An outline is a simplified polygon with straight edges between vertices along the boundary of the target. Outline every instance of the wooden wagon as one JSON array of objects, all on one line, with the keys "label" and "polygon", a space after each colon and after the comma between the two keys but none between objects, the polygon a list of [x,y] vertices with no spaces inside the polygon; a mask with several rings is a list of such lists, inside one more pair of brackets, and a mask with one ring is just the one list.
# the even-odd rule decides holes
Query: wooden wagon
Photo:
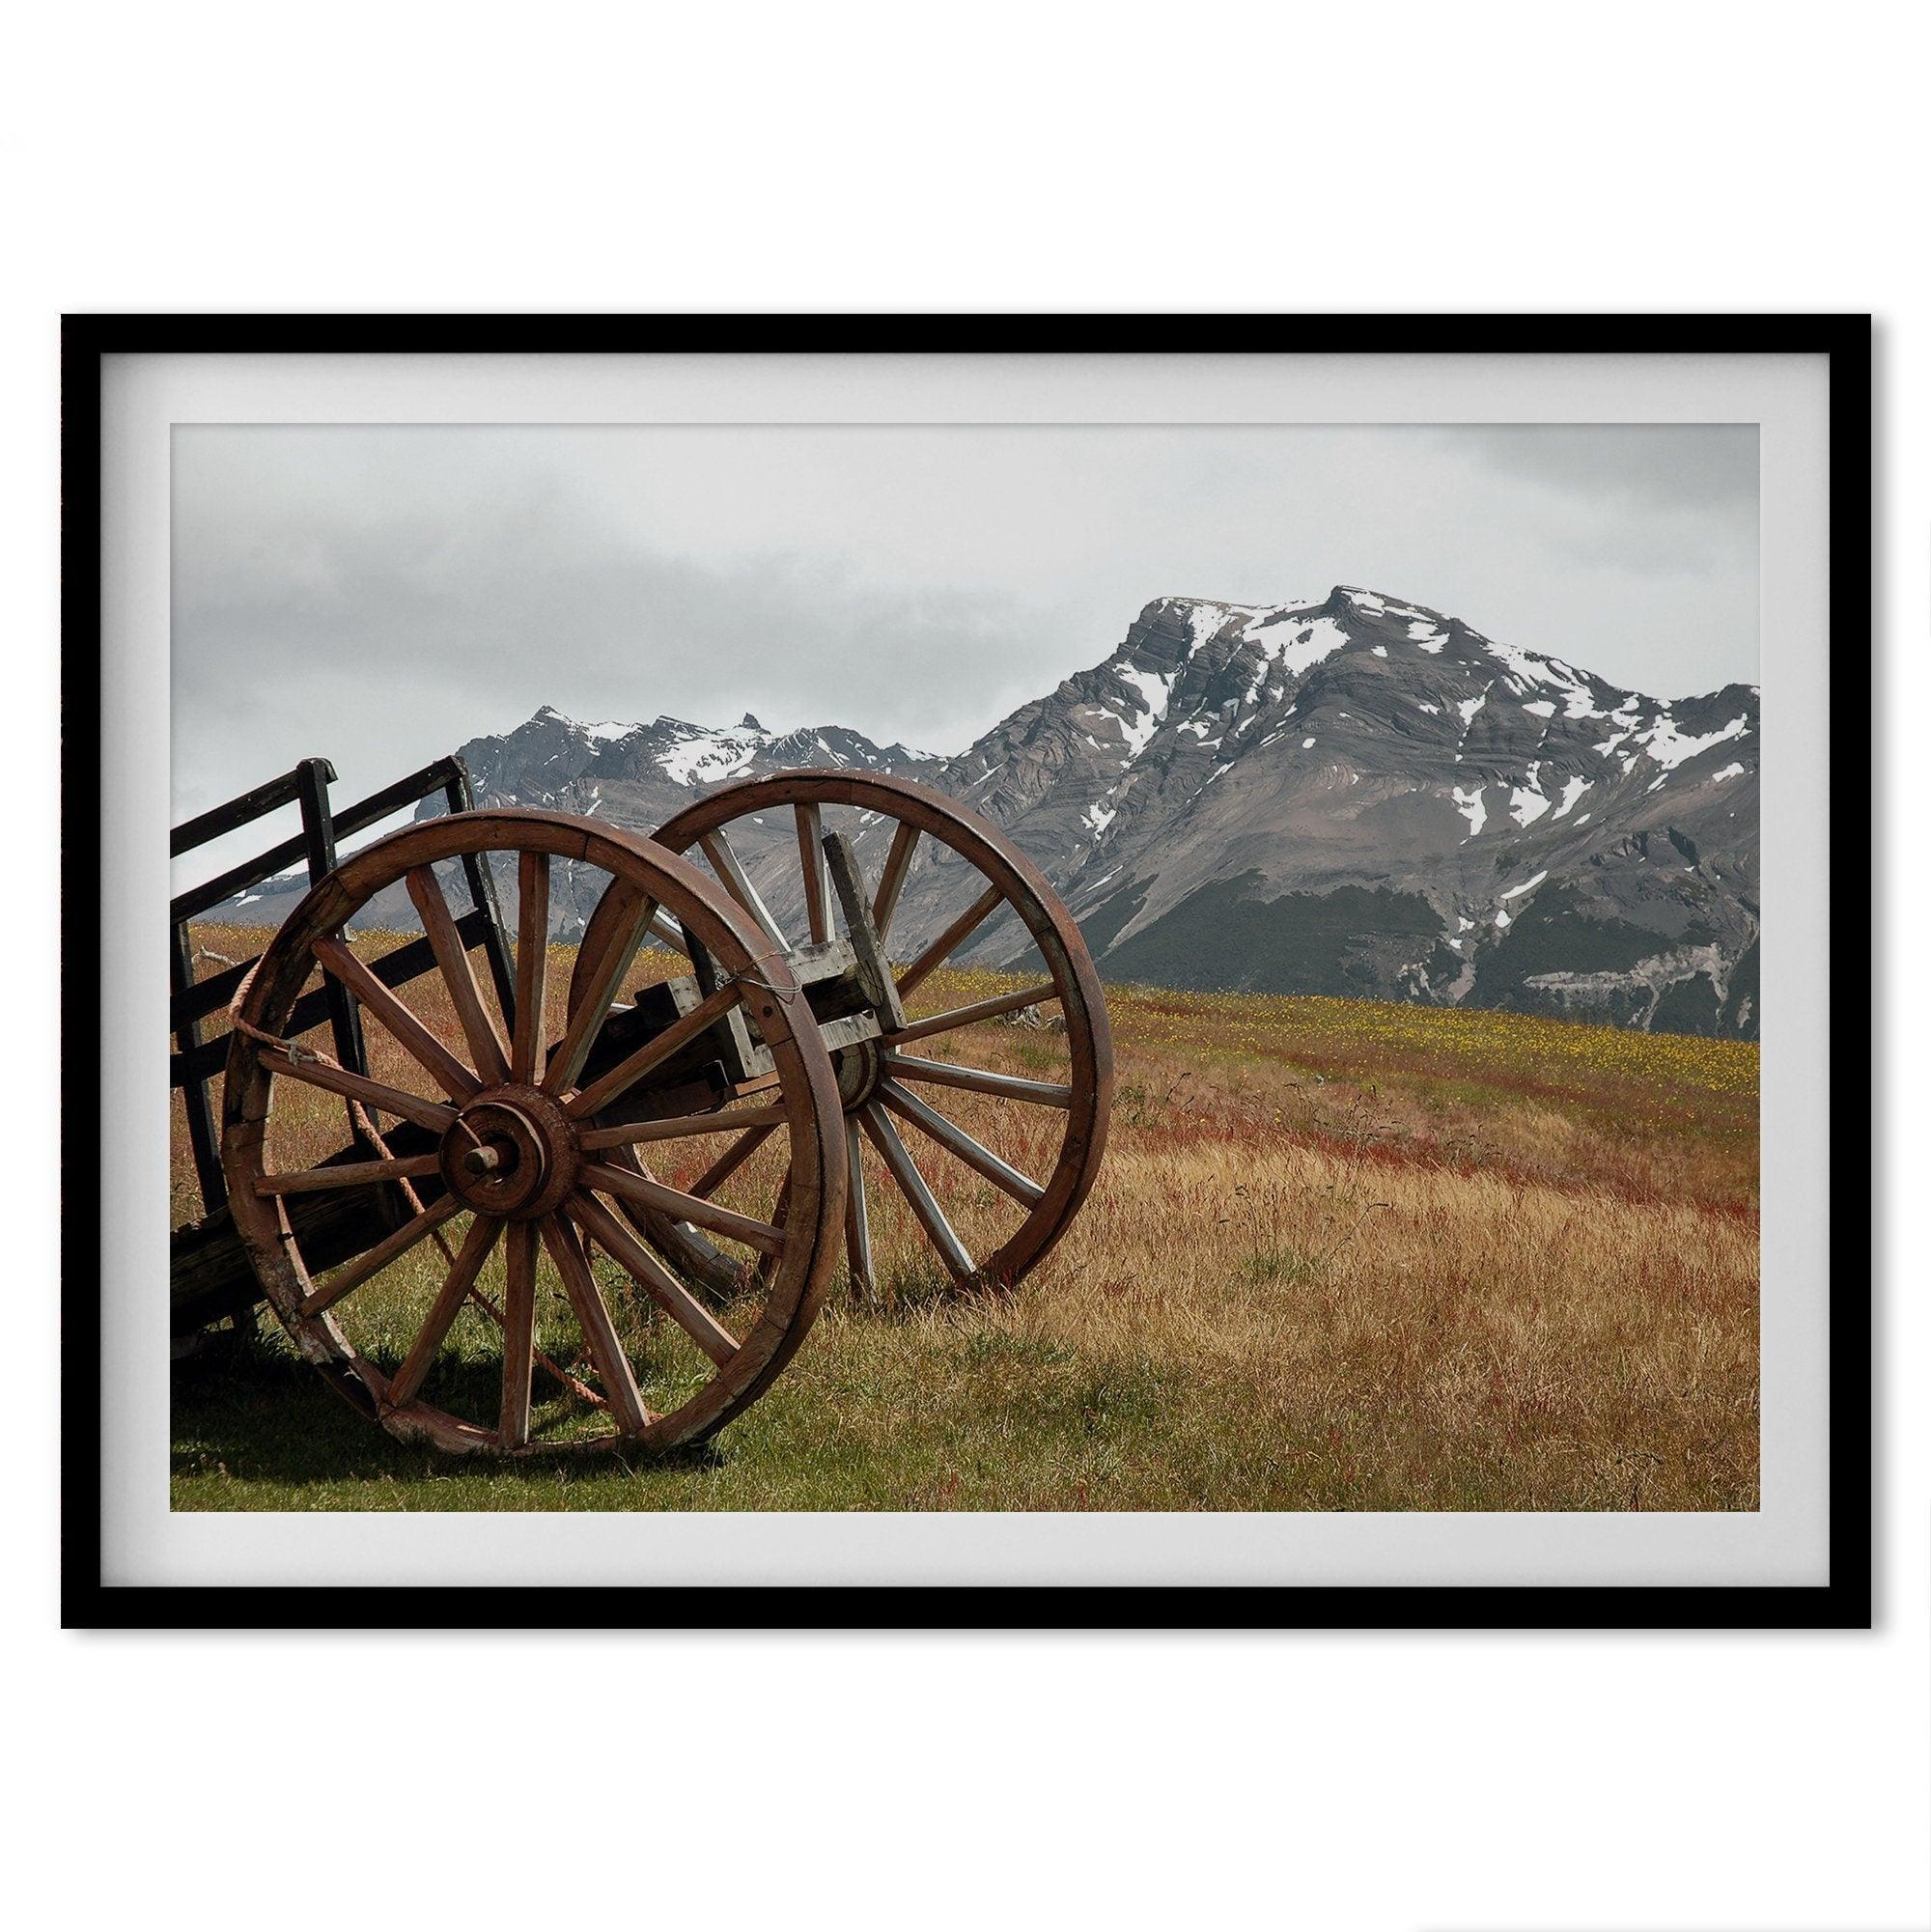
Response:
[{"label": "wooden wagon", "polygon": [[[357,1408],[394,1433],[458,1450],[680,1446],[713,1434],[765,1390],[800,1345],[840,1272],[863,1302],[880,1294],[873,1237],[882,1220],[922,1242],[934,1280],[969,1292],[1010,1287],[1057,1242],[1091,1187],[1105,1140],[1112,1071],[1105,1004],[1079,931],[1033,866],[992,826],[930,789],[849,771],[801,770],[712,792],[646,838],[598,820],[532,810],[476,810],[462,762],[450,758],[337,812],[328,762],[315,760],[175,830],[177,857],[293,806],[300,830],[172,902],[172,1083],[181,1090],[200,1208],[173,1235],[173,1326],[185,1336],[267,1303],[294,1345]],[[190,926],[294,866],[310,888],[260,953],[198,975]],[[1047,1015],[1054,1078],[997,1069],[992,1021]],[[951,1005],[932,1003],[963,946],[998,933],[1001,974]],[[948,1215],[930,1170],[969,1178],[974,1245]],[[920,901],[923,940],[902,959],[893,936],[909,883]],[[414,806],[416,822],[343,858],[336,846]],[[564,902],[586,910],[574,951],[550,942]]]}]

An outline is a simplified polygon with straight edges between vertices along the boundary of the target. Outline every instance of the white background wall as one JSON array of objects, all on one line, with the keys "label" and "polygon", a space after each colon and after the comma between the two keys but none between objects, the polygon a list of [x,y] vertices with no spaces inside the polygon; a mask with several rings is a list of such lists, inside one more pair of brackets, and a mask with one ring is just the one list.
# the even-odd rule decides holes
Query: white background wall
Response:
[{"label": "white background wall", "polygon": [[[1654,6],[1323,9],[1087,7],[231,7],[40,9],[11,34],[0,428],[12,806],[8,1000],[54,1011],[57,315],[63,309],[851,310],[1873,309],[1879,319],[1879,679],[1870,767],[1890,827],[1879,958],[1893,979],[1931,950],[1912,813],[1921,795],[1931,462],[1931,271],[1926,271],[1922,10]],[[1880,1632],[1852,1638],[140,1638],[55,1636],[54,1042],[37,1027],[9,1054],[9,1198],[24,1202],[9,1295],[12,1552],[27,1575],[5,1593],[8,1806],[40,1920],[190,1916],[202,1925],[581,1921],[878,1925],[1234,1923],[1336,1928],[1920,1928],[1927,1912],[1927,1327],[1909,1222],[1931,1148],[1915,1096],[1927,1046],[1922,998],[1884,1009],[1886,1238],[1898,1271],[1880,1285]],[[1860,867],[1867,770],[1838,773],[1841,862]],[[1863,717],[1861,639],[1837,637],[1838,706]],[[1860,1218],[1866,1169],[1854,1140],[1840,1154],[1839,1213]]]}]

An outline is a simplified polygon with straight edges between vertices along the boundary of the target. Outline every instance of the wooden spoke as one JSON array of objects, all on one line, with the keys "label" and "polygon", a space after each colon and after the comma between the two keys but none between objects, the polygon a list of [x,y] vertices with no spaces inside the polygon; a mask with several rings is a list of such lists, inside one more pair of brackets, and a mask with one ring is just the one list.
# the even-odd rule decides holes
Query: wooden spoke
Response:
[{"label": "wooden spoke", "polygon": [[514,1027],[509,1078],[526,1084],[537,1079],[543,1049],[549,915],[549,858],[546,854],[524,851],[518,857],[518,910]]},{"label": "wooden spoke", "polygon": [[700,1198],[709,1198],[757,1149],[776,1130],[777,1122],[747,1129],[742,1137],[722,1153],[692,1186],[689,1191]]},{"label": "wooden spoke", "polygon": [[1059,997],[1058,989],[1051,981],[914,1021],[885,1036],[891,1047],[930,1037]]},{"label": "wooden spoke", "polygon": [[671,914],[659,909],[653,915],[650,926],[651,933],[686,957],[692,957],[692,942],[680,924]]},{"label": "wooden spoke", "polygon": [[695,1039],[737,1003],[741,994],[735,981],[724,984],[672,1024],[590,1085],[567,1100],[565,1108],[574,1118],[589,1118],[609,1105],[650,1070]]},{"label": "wooden spoke", "polygon": [[787,1116],[782,1106],[774,1106],[728,1112],[678,1116],[586,1131],[579,1136],[579,1146],[587,1152],[678,1138],[736,1132],[757,1126],[771,1128],[784,1124]]},{"label": "wooden spoke", "polygon": [[1045,1189],[1006,1162],[892,1078],[881,1081],[878,1096],[884,1106],[920,1128],[925,1134],[1013,1197],[1030,1206],[1045,1198]]},{"label": "wooden spoke", "polygon": [[857,1120],[848,1116],[845,1123],[848,1176],[846,1237],[849,1267],[854,1291],[870,1298],[876,1293],[869,1225],[861,1156],[861,1134]]},{"label": "wooden spoke", "polygon": [[892,1177],[954,1277],[963,1281],[973,1274],[973,1261],[952,1229],[886,1113],[874,1102],[860,1110],[862,1125]]},{"label": "wooden spoke", "polygon": [[462,1246],[452,1265],[431,1311],[388,1390],[387,1400],[397,1408],[413,1400],[499,1235],[503,1222],[479,1214],[474,1218]]},{"label": "wooden spoke", "polygon": [[611,1405],[613,1414],[624,1434],[634,1434],[644,1427],[649,1418],[632,1370],[574,1229],[562,1215],[550,1215],[541,1222],[543,1240],[558,1272]]},{"label": "wooden spoke", "polygon": [[535,1350],[535,1302],[538,1231],[534,1222],[509,1222],[505,1245],[506,1283],[502,1349],[502,1387],[498,1423],[499,1446],[518,1449],[529,1442],[532,1366]]},{"label": "wooden spoke", "polygon": [[780,1254],[785,1245],[781,1228],[727,1209],[695,1194],[688,1194],[660,1184],[642,1174],[602,1163],[589,1163],[581,1171],[581,1180],[590,1188],[613,1195],[637,1207],[715,1231],[768,1254]]},{"label": "wooden spoke", "polygon": [[302,1053],[298,1059],[287,1048],[263,1050],[263,1064],[277,1074],[363,1103],[369,1106],[413,1122],[442,1134],[455,1125],[455,1111],[439,1104]]},{"label": "wooden spoke", "polygon": [[901,997],[908,996],[920,982],[946,960],[1003,902],[1004,895],[996,884],[993,884],[899,974],[896,984]]},{"label": "wooden spoke", "polygon": [[429,1236],[463,1206],[459,1196],[447,1193],[378,1244],[343,1266],[325,1284],[314,1290],[299,1302],[300,1313],[313,1316],[330,1307]]},{"label": "wooden spoke", "polygon": [[821,807],[816,803],[800,803],[794,808],[803,880],[809,936],[812,943],[822,943],[830,937],[826,875],[825,867]]},{"label": "wooden spoke", "polygon": [[901,1079],[915,1080],[1062,1109],[1070,1108],[1073,1097],[1072,1085],[1035,1080],[906,1054],[887,1050],[882,1056],[888,1069]]},{"label": "wooden spoke", "polygon": [[619,879],[607,889],[619,910],[602,954],[585,968],[579,960],[582,988],[579,1001],[570,1019],[563,1042],[552,1058],[541,1083],[544,1091],[557,1096],[574,1086],[649,926],[656,907],[640,888]]},{"label": "wooden spoke", "polygon": [[733,897],[753,918],[774,946],[788,951],[788,941],[746,875],[723,828],[700,837],[699,844],[719,879]]},{"label": "wooden spoke", "polygon": [[340,937],[328,936],[316,940],[312,950],[327,970],[343,984],[453,1100],[465,1100],[480,1089],[481,1082],[351,950]]},{"label": "wooden spoke", "polygon": [[260,1176],[253,1185],[257,1195],[292,1194],[363,1186],[388,1180],[422,1177],[434,1174],[438,1170],[438,1156],[433,1154],[327,1165],[312,1169]]},{"label": "wooden spoke", "polygon": [[873,906],[873,918],[880,944],[885,943],[890,925],[920,833],[918,826],[901,822],[897,826],[886,858]]},{"label": "wooden spoke", "polygon": [[568,1210],[620,1267],[691,1336],[701,1350],[718,1366],[726,1365],[737,1355],[740,1344],[596,1197],[580,1190],[570,1195]]},{"label": "wooden spoke", "polygon": [[425,865],[410,869],[405,884],[423,925],[470,1051],[474,1068],[486,1083],[499,1083],[508,1078],[508,1055],[495,1019],[486,1008],[466,949],[432,867]]}]

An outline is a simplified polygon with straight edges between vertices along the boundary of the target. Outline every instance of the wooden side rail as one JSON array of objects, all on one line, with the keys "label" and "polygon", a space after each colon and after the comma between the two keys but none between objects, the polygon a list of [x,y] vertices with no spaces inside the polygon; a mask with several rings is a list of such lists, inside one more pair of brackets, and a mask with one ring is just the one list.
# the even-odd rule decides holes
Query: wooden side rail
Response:
[{"label": "wooden side rail", "polygon": [[[183,1089],[190,1143],[207,1218],[225,1209],[226,1194],[210,1084],[226,1068],[227,1038],[205,1039],[201,1022],[228,1005],[259,960],[259,954],[196,982],[189,923],[241,892],[301,863],[312,886],[336,866],[339,843],[438,793],[451,813],[473,809],[473,792],[465,765],[453,755],[434,762],[338,811],[332,808],[328,790],[338,777],[330,761],[316,757],[172,829],[171,854],[178,857],[292,804],[300,810],[299,831],[171,900],[171,1085]],[[514,1013],[514,967],[490,875],[480,855],[462,861],[473,907],[457,924],[466,946],[482,945],[505,1015]],[[322,987],[296,1005],[293,1030],[303,1031],[328,1022],[335,1058],[353,1071],[367,1072],[359,1010],[352,994],[332,976],[324,975]],[[392,988],[434,968],[434,954],[426,938],[403,946],[376,965],[377,975]]]}]

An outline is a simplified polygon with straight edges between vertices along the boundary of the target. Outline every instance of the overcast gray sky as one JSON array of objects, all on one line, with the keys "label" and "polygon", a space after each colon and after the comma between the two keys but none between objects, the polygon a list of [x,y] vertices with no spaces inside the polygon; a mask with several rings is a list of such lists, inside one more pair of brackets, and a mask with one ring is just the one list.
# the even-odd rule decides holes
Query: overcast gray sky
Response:
[{"label": "overcast gray sky", "polygon": [[546,702],[579,719],[733,721],[748,710],[773,728],[835,722],[931,750],[957,751],[1013,708],[1110,653],[1146,601],[1169,593],[1251,603],[1318,598],[1342,581],[1454,614],[1495,638],[1561,656],[1620,684],[1668,697],[1757,678],[1758,440],[1754,426],[1458,428],[304,428],[191,426],[175,433],[173,672],[176,816],[203,808],[315,752],[333,758],[350,798],[484,733],[507,731]]}]

